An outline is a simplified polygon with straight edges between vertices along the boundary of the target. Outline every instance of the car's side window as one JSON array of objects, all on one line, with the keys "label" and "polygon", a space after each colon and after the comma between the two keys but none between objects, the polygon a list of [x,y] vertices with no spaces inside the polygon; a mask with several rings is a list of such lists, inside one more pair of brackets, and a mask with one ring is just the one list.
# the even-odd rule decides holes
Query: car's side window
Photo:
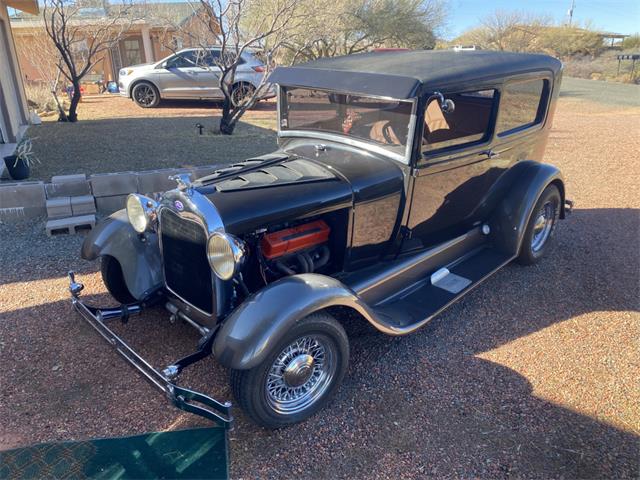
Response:
[{"label": "car's side window", "polygon": [[187,51],[178,54],[170,59],[167,63],[167,68],[185,68],[197,66],[196,65],[195,51]]},{"label": "car's side window", "polygon": [[206,67],[216,67],[220,57],[220,50],[208,50],[198,65]]},{"label": "car's side window", "polygon": [[500,110],[496,131],[501,136],[533,126],[541,122],[544,117],[544,111],[546,95],[548,88],[548,81],[544,79],[537,79],[507,84],[501,93]]},{"label": "car's side window", "polygon": [[437,99],[431,100],[426,108],[422,144],[423,153],[428,154],[448,147],[465,145],[483,140],[489,136],[496,94],[494,89],[447,94],[444,98],[453,100],[455,107],[454,112],[444,114]]}]

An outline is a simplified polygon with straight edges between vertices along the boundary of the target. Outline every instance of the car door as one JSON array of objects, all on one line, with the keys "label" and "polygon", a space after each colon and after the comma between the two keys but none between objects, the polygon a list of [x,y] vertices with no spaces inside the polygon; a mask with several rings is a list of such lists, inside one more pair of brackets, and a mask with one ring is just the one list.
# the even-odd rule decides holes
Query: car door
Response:
[{"label": "car door", "polygon": [[203,69],[196,65],[197,53],[193,50],[188,50],[177,54],[167,60],[157,71],[157,80],[160,93],[162,98],[199,98],[201,89],[199,75]]},{"label": "car door", "polygon": [[[462,233],[475,221],[473,215],[496,180],[506,168],[497,152],[493,152],[489,147],[491,140],[497,112],[498,88],[485,88],[481,90],[455,92],[446,94],[445,98],[452,99],[456,107],[452,113],[444,114],[437,100],[429,102],[424,113],[424,128],[422,136],[422,152],[413,172],[413,187],[408,226],[412,239],[419,240],[418,244],[425,247],[439,243]],[[416,245],[415,241],[409,244]]]},{"label": "car door", "polygon": [[221,51],[217,49],[210,49],[205,55],[197,64],[202,67],[198,77],[199,86],[201,98],[222,98],[223,96],[220,86],[220,81],[221,71],[217,63]]}]

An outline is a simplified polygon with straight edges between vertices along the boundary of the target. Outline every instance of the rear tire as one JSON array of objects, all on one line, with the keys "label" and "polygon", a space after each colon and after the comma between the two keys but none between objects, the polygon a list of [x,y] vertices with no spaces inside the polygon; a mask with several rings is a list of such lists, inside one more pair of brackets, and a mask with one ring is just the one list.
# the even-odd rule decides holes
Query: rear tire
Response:
[{"label": "rear tire", "polygon": [[137,105],[143,108],[152,108],[157,106],[160,102],[160,96],[157,88],[151,83],[142,81],[136,84],[132,90],[132,98]]},{"label": "rear tire", "polygon": [[548,185],[540,196],[533,210],[524,235],[519,255],[516,260],[519,264],[530,265],[537,263],[544,255],[548,248],[555,230],[560,213],[561,203],[561,196],[558,188],[554,185]]},{"label": "rear tire", "polygon": [[255,89],[252,84],[246,83],[239,83],[234,85],[231,93],[231,101],[232,105],[236,108],[242,105],[253,95]]},{"label": "rear tire", "polygon": [[101,256],[101,273],[104,284],[109,292],[115,300],[122,304],[128,304],[133,303],[136,301],[129,291],[126,285],[121,267],[118,261],[113,256]]},{"label": "rear tire", "polygon": [[273,347],[263,362],[250,370],[232,370],[230,381],[233,394],[243,410],[254,422],[266,428],[273,429],[288,426],[305,420],[323,408],[338,388],[347,370],[349,353],[348,338],[340,323],[325,311],[307,316],[292,327],[278,344]]}]

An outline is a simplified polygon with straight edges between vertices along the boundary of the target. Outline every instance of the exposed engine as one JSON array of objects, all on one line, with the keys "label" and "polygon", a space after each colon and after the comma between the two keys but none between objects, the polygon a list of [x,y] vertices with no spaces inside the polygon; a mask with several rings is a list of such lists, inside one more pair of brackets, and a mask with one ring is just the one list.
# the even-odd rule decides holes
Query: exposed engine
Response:
[{"label": "exposed engine", "polygon": [[328,264],[330,257],[330,250],[327,244],[329,240],[331,230],[325,221],[321,220],[314,221],[264,234],[260,240],[261,264],[263,275],[277,278],[282,276],[314,272]]}]

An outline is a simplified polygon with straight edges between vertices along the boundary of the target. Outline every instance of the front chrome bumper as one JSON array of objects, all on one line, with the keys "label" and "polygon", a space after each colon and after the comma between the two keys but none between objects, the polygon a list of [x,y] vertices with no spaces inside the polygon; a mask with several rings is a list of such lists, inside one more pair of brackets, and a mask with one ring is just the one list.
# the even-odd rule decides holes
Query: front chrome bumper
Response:
[{"label": "front chrome bumper", "polygon": [[178,386],[173,381],[184,367],[207,356],[210,352],[210,346],[201,345],[200,350],[172,364],[161,372],[156,369],[138,354],[109,328],[105,322],[112,319],[119,319],[126,322],[130,316],[140,314],[145,307],[145,303],[141,302],[114,308],[101,309],[87,305],[78,298],[84,286],[75,280],[74,272],[69,272],[69,289],[72,299],[72,304],[86,322],[90,325],[109,343],[115,348],[118,353],[148,381],[163,392],[174,406],[180,409],[206,418],[226,428],[230,428],[233,421],[230,402],[222,403],[202,393]]}]

